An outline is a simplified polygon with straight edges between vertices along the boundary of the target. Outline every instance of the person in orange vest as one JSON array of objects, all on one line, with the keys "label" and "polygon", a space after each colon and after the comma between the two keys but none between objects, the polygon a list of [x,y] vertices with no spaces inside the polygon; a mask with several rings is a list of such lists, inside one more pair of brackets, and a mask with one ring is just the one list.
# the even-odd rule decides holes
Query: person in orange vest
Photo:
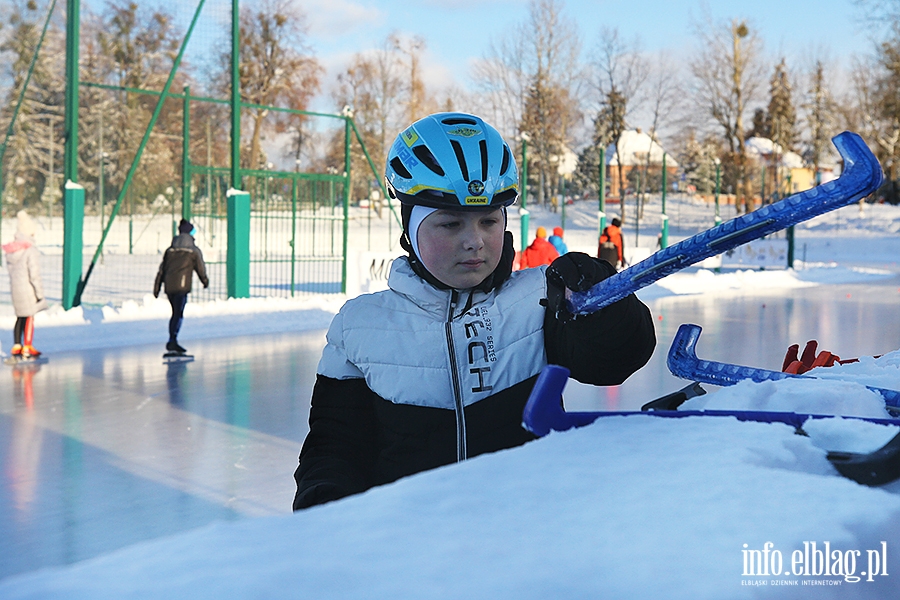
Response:
[{"label": "person in orange vest", "polygon": [[520,268],[523,269],[537,267],[543,265],[548,265],[555,259],[559,257],[559,253],[556,249],[547,239],[547,233],[545,228],[542,226],[537,228],[536,236],[532,244],[523,251],[520,261]]},{"label": "person in orange vest", "polygon": [[605,260],[617,268],[624,267],[624,240],[621,229],[621,221],[617,218],[613,218],[610,224],[603,231],[599,239],[598,253],[597,257]]}]

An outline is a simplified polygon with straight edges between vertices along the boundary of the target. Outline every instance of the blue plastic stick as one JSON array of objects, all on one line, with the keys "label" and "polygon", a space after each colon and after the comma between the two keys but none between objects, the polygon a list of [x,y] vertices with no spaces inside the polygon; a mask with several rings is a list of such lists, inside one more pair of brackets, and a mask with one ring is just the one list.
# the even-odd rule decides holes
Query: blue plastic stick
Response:
[{"label": "blue plastic stick", "polygon": [[[669,351],[667,365],[672,374],[684,379],[722,386],[729,386],[747,379],[757,382],[781,380],[790,378],[817,379],[813,376],[793,374],[740,365],[699,359],[696,354],[696,347],[702,328],[694,324],[682,324],[676,334]],[[865,387],[880,394],[888,407],[900,407],[900,392],[871,386]]]},{"label": "blue plastic stick", "polygon": [[523,411],[523,426],[540,438],[552,431],[562,431],[587,425],[603,417],[630,416],[640,415],[667,418],[681,418],[697,416],[712,417],[732,417],[742,421],[749,421],[771,423],[783,423],[799,428],[809,419],[842,418],[866,421],[881,424],[900,426],[900,419],[828,415],[785,412],[742,410],[685,410],[622,411],[600,412],[565,412],[560,396],[568,380],[569,370],[556,365],[547,365],[541,372]]},{"label": "blue plastic stick", "polygon": [[719,254],[751,241],[852,203],[874,192],[883,182],[883,173],[877,160],[860,136],[851,132],[843,132],[832,139],[844,162],[843,172],[838,179],[794,195],[745,215],[736,218],[661,250],[648,258],[599,283],[587,291],[572,293],[568,301],[572,314],[589,314],[611,304],[660,279],[711,256]]}]

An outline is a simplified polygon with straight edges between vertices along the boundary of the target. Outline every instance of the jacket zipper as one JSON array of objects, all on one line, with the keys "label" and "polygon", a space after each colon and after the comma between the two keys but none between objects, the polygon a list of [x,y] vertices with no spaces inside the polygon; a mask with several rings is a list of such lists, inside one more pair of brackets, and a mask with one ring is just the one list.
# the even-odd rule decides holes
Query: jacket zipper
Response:
[{"label": "jacket zipper", "polygon": [[457,437],[457,461],[461,462],[467,458],[466,439],[466,430],[464,410],[460,379],[457,363],[452,331],[452,323],[454,316],[454,311],[458,301],[458,292],[452,289],[448,318],[445,324],[445,329],[450,361],[451,376],[454,394]]}]

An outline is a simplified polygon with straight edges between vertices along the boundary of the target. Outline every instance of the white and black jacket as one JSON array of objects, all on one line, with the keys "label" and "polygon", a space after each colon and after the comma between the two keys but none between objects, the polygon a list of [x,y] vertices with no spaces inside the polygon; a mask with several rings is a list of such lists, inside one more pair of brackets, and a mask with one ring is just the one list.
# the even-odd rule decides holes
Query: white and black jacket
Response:
[{"label": "white and black jacket", "polygon": [[[534,439],[521,425],[522,410],[538,373],[549,362],[566,366],[577,380],[596,385],[617,385],[648,361],[656,344],[650,310],[632,295],[592,315],[564,323],[547,314],[540,301],[547,297],[545,267],[514,272],[497,288],[486,291],[439,289],[417,276],[406,257],[394,260],[386,291],[364,295],[348,301],[331,322],[312,397],[309,434],[304,443],[295,477],[298,488],[294,503],[295,510],[343,497],[414,473],[484,453],[512,447]],[[601,268],[613,272],[604,262]]]}]

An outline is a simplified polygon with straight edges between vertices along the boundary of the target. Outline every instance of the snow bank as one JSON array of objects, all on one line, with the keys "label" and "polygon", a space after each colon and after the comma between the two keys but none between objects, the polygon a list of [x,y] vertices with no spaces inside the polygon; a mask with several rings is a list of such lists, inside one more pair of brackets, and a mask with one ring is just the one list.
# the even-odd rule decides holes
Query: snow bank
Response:
[{"label": "snow bank", "polygon": [[[50,569],[0,581],[0,596],[7,599],[306,598],[418,598],[544,599],[549,598],[754,598],[763,595],[781,598],[809,597],[808,583],[818,582],[816,598],[895,598],[900,588],[892,553],[889,576],[861,577],[868,550],[879,551],[884,540],[893,554],[900,532],[900,497],[884,490],[866,488],[835,475],[821,448],[782,424],[739,423],[731,418],[695,418],[672,420],[641,416],[603,418],[590,427],[551,436],[520,447],[411,477],[364,494],[288,516],[215,524],[195,531],[144,543],[64,569]],[[813,542],[842,552],[860,550],[862,556],[849,574],[827,577],[791,573],[791,556]],[[749,576],[744,551],[762,551],[767,545],[782,556],[778,576]]]}]

